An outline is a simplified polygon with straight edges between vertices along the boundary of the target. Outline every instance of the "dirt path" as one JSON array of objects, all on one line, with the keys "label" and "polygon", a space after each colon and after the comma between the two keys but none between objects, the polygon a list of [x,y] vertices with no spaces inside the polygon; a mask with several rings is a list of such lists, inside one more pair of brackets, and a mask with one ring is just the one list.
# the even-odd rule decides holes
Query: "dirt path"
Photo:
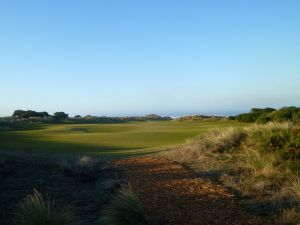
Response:
[{"label": "dirt path", "polygon": [[237,200],[230,192],[223,188],[206,180],[200,178],[194,173],[188,170],[178,163],[159,158],[144,157],[142,158],[128,159],[117,161],[116,164],[124,168],[130,184],[136,192],[142,204],[149,216],[156,218],[164,224],[175,225],[199,225],[203,224],[212,225],[244,225],[253,224],[251,225],[266,224],[258,218],[251,216],[239,205]]}]

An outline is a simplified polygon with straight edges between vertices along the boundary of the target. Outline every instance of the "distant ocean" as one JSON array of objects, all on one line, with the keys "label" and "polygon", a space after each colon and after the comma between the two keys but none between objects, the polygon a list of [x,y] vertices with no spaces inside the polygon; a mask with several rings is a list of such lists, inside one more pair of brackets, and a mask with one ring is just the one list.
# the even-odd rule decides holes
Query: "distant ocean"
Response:
[{"label": "distant ocean", "polygon": [[243,113],[248,112],[245,110],[246,111],[239,110],[241,111],[217,111],[201,112],[195,112],[179,113],[169,114],[168,116],[172,117],[174,119],[184,116],[199,115],[205,115],[222,116],[234,116]]},{"label": "distant ocean", "polygon": [[176,113],[170,112],[154,112],[148,113],[150,112],[140,113],[136,113],[129,114],[131,113],[117,114],[108,114],[94,113],[90,113],[90,115],[99,116],[118,117],[122,117],[139,116],[143,116],[151,114],[156,114],[160,116],[169,116],[174,119],[184,116],[199,115],[227,116],[232,116],[247,112],[249,111],[245,110],[240,110],[238,111],[208,111],[182,112],[174,112]]}]

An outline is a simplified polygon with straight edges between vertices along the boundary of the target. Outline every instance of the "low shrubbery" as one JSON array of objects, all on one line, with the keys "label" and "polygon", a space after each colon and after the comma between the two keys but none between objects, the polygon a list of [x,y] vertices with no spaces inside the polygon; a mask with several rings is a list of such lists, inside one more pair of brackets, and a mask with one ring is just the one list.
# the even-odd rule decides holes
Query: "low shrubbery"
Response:
[{"label": "low shrubbery", "polygon": [[251,112],[229,117],[230,119],[234,119],[243,122],[249,122],[266,123],[271,121],[282,122],[286,122],[286,121],[298,123],[300,122],[300,107],[296,107],[292,106],[290,107],[283,107],[277,110],[272,108],[266,108],[262,109],[258,108],[252,108]]},{"label": "low shrubbery", "polygon": [[263,128],[258,130],[253,133],[260,142],[261,148],[263,151],[272,152],[276,152],[281,155],[284,159],[300,159],[300,128],[295,127],[281,126],[283,127],[276,126],[267,127],[266,129]]},{"label": "low shrubbery", "polygon": [[19,208],[17,213],[16,224],[21,225],[74,225],[74,220],[73,215],[71,211],[68,207],[63,206],[59,207],[54,201],[48,200],[44,200],[43,196],[39,192],[34,189],[34,193],[25,197],[21,203],[20,202]]}]

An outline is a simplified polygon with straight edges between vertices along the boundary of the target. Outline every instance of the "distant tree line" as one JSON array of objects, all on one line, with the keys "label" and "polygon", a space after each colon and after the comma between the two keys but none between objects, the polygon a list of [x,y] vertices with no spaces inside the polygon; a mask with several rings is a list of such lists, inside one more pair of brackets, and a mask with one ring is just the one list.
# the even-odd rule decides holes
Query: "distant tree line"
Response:
[{"label": "distant tree line", "polygon": [[283,107],[277,110],[273,108],[252,108],[250,112],[249,113],[245,113],[234,116],[229,117],[229,119],[237,120],[243,122],[247,122],[266,123],[272,121],[283,122],[288,121],[298,123],[300,122],[300,107],[291,106],[289,107]]},{"label": "distant tree line", "polygon": [[208,120],[218,120],[226,118],[221,116],[207,115],[192,115],[190,116],[184,116],[177,119],[180,121],[193,121]]},{"label": "distant tree line", "polygon": [[12,116],[18,118],[22,119],[37,118],[47,118],[51,117],[57,119],[64,119],[68,118],[68,114],[67,114],[63,112],[55,112],[52,117],[49,113],[48,113],[44,111],[42,112],[38,112],[31,110],[15,110]]},{"label": "distant tree line", "polygon": [[143,121],[165,121],[172,120],[172,118],[167,116],[161,116],[154,114],[148,114],[150,115],[140,116],[133,116],[123,117],[119,117],[95,116],[88,115],[81,117],[80,115],[76,115],[72,120],[92,123],[118,123],[123,122],[138,121],[142,122]]},{"label": "distant tree line", "polygon": [[42,118],[49,117],[50,115],[46,112],[38,112],[31,110],[23,111],[25,110],[15,110],[13,114],[14,117],[23,118],[37,117]]},{"label": "distant tree line", "polygon": [[52,115],[46,112],[38,112],[31,110],[15,110],[12,116],[12,120],[33,121],[31,120],[50,123],[53,121],[55,123],[58,119],[60,122],[64,122],[64,120],[68,120],[68,122],[79,123],[117,123],[121,122],[140,121],[161,121],[172,120],[172,118],[170,117],[163,117],[155,114],[151,114],[144,116],[136,116],[122,117],[90,116],[92,115],[83,116],[77,115],[73,117],[69,117],[69,115],[63,112],[56,112]]}]

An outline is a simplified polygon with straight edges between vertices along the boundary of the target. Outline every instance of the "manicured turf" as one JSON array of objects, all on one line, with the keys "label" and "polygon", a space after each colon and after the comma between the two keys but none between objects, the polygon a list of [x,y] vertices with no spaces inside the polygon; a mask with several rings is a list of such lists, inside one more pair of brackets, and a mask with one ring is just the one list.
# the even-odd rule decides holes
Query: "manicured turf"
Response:
[{"label": "manicured turf", "polygon": [[33,129],[18,131],[10,131],[0,132],[0,150],[10,151],[15,150],[19,151],[40,152],[81,153],[93,153],[113,156],[122,156],[143,154],[157,151],[158,147],[182,143],[187,139],[204,133],[213,128],[224,128],[234,126],[245,126],[245,124],[233,121],[163,121],[159,122],[138,122],[111,124],[60,124],[42,125]]}]

